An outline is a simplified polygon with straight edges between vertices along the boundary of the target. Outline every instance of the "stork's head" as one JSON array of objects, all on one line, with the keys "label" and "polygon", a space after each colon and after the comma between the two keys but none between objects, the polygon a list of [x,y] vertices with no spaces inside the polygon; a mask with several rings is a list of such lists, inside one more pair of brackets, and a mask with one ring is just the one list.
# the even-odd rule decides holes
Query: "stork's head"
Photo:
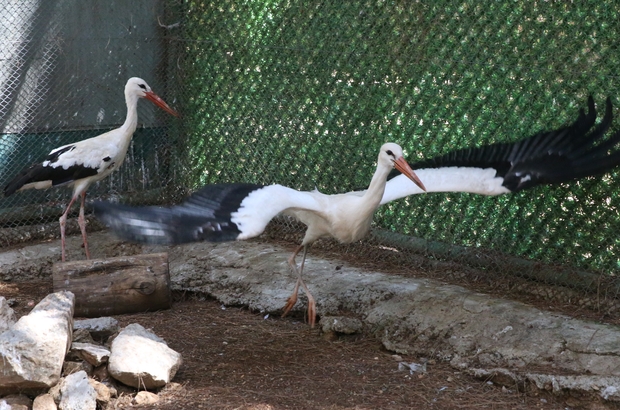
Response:
[{"label": "stork's head", "polygon": [[145,98],[154,103],[154,104],[170,114],[178,117],[179,115],[176,111],[169,107],[167,103],[151,90],[150,86],[143,79],[136,77],[131,77],[128,81],[125,87],[125,95],[127,99],[138,97],[139,98]]},{"label": "stork's head", "polygon": [[421,180],[420,180],[404,158],[402,149],[398,144],[392,143],[386,143],[381,147],[378,159],[379,166],[389,167],[390,169],[395,168],[410,179],[419,187],[424,191],[426,191],[426,189]]}]

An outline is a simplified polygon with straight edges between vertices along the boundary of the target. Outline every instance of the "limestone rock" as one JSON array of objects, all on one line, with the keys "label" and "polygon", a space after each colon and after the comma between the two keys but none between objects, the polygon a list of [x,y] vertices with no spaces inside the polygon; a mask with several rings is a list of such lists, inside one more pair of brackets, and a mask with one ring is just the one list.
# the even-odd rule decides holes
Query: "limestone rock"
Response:
[{"label": "limestone rock", "polygon": [[155,394],[147,391],[141,391],[136,394],[136,395],[133,400],[132,403],[136,405],[149,405],[157,403],[159,399],[158,395]]},{"label": "limestone rock", "polygon": [[88,376],[84,370],[70,375],[63,379],[60,384],[60,393],[59,410],[96,410],[97,402],[96,404],[97,393],[89,381]]},{"label": "limestone rock", "polygon": [[118,322],[116,319],[109,317],[101,317],[92,319],[76,320],[74,323],[74,330],[84,329],[88,331],[95,340],[104,341],[113,334],[117,333],[120,329]]},{"label": "limestone rock", "polygon": [[173,378],[182,362],[181,355],[167,346],[164,340],[160,338],[150,331],[138,324],[131,324],[124,328],[114,340],[111,347],[111,354],[109,360],[108,370],[111,376],[122,383],[136,388],[151,389],[163,386]]},{"label": "limestone rock", "polygon": [[13,310],[10,306],[8,301],[4,297],[0,297],[0,333],[1,333],[9,329],[15,322],[15,315]]},{"label": "limestone rock", "polygon": [[51,394],[47,393],[37,396],[34,400],[32,410],[57,410],[57,406]]},{"label": "limestone rock", "polygon": [[29,410],[31,407],[33,402],[28,396],[21,394],[13,394],[3,397],[2,399],[9,407],[12,410]]},{"label": "limestone rock", "polygon": [[72,322],[74,303],[74,295],[70,292],[57,292],[47,296],[27,315],[22,317],[8,330],[0,334],[0,393],[9,393],[15,391],[27,392],[47,389],[56,384],[60,378],[64,357],[71,342]]},{"label": "limestone rock", "polygon": [[110,355],[110,351],[104,347],[90,343],[78,343],[74,342],[71,347],[71,350],[79,357],[86,361],[95,367],[97,367],[107,362]]}]

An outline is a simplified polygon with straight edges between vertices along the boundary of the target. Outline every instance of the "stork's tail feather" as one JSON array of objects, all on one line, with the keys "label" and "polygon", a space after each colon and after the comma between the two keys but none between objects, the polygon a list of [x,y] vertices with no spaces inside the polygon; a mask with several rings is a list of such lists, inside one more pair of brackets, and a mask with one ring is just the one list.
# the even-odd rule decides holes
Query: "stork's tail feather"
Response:
[{"label": "stork's tail feather", "polygon": [[39,164],[23,170],[10,181],[7,184],[4,188],[4,196],[7,197],[18,191],[21,188],[28,183],[33,182],[33,176],[40,172],[40,170],[43,167]]}]

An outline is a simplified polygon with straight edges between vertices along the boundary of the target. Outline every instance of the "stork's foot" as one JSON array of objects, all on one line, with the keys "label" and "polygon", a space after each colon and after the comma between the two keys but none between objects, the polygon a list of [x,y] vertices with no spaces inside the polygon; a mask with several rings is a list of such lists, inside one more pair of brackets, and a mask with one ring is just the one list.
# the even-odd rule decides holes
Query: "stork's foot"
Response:
[{"label": "stork's foot", "polygon": [[298,298],[298,292],[301,280],[298,277],[298,279],[293,292],[289,298],[288,297],[287,302],[283,308],[282,318],[283,317],[285,317],[290,311],[296,303]]},{"label": "stork's foot", "polygon": [[314,298],[305,285],[302,279],[298,278],[294,291],[288,299],[283,309],[282,317],[285,317],[295,305],[297,301],[298,297],[298,292],[300,284],[304,287],[304,290],[308,299],[308,309],[307,313],[308,319],[308,324],[312,327],[314,327],[316,320],[316,303]]}]

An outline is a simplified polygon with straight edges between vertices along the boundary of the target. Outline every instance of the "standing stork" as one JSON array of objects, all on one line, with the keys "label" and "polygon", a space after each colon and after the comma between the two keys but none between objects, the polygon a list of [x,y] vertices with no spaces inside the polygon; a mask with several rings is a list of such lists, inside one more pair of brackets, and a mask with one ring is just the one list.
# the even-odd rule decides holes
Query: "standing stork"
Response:
[{"label": "standing stork", "polygon": [[[378,156],[377,167],[369,186],[363,195],[352,193],[328,195],[315,191],[298,191],[281,185],[225,184],[210,185],[193,194],[184,204],[170,208],[151,207],[134,208],[100,202],[94,204],[96,215],[124,237],[141,242],[164,244],[183,243],[202,240],[219,241],[248,239],[260,235],[272,218],[281,213],[293,216],[308,226],[303,240],[288,260],[289,265],[297,277],[296,285],[284,308],[284,317],[296,303],[299,286],[303,287],[308,299],[308,320],[310,325],[314,326],[316,315],[315,301],[302,278],[303,269],[308,246],[323,236],[331,236],[343,243],[349,243],[362,239],[369,231],[375,210],[379,207],[389,173],[394,168],[411,180],[421,189],[426,189],[403,157],[402,147],[394,143],[386,143],[381,148]],[[301,265],[298,270],[295,258],[304,249]]]},{"label": "standing stork", "polygon": [[158,95],[154,93],[145,81],[137,77],[133,77],[128,80],[124,91],[127,108],[127,115],[124,123],[121,127],[92,138],[66,145],[53,149],[43,161],[23,170],[4,187],[4,195],[8,196],[18,191],[29,189],[44,189],[54,186],[73,185],[73,194],[65,211],[59,219],[61,231],[61,260],[65,262],[65,228],[67,217],[71,207],[77,198],[81,195],[81,202],[78,220],[82,235],[86,256],[90,260],[90,255],[87,241],[84,211],[86,190],[91,184],[104,178],[114,170],[120,167],[124,160],[132,137],[137,125],[137,106],[139,98],[146,98],[165,111],[177,117],[178,113],[168,106]]},{"label": "standing stork", "polygon": [[[295,289],[284,308],[285,315],[295,303],[299,285],[303,286],[309,300],[308,310],[309,324],[315,323],[315,303],[301,277],[308,244],[322,236],[331,236],[345,243],[361,239],[369,229],[373,213],[379,205],[410,195],[428,192],[468,192],[486,195],[499,195],[526,189],[543,184],[553,184],[605,173],[620,164],[620,131],[606,139],[605,134],[612,122],[612,106],[608,98],[605,116],[600,124],[594,128],[596,113],[593,100],[590,97],[588,115],[581,111],[577,120],[569,126],[548,132],[542,132],[513,143],[502,143],[460,150],[414,165],[417,174],[408,171],[399,146],[387,143],[381,149],[377,169],[368,190],[335,195],[325,195],[318,192],[301,192],[280,185],[226,184],[208,185],[190,196],[183,204],[169,208],[155,207],[133,207],[105,202],[94,203],[95,214],[119,236],[134,242],[158,244],[174,244],[205,240],[216,242],[248,239],[260,235],[270,220],[279,213],[292,215],[308,226],[304,240],[289,259],[289,264],[298,277]],[[404,174],[385,182],[386,175],[394,166]],[[304,248],[300,271],[295,264],[295,256]]]}]

